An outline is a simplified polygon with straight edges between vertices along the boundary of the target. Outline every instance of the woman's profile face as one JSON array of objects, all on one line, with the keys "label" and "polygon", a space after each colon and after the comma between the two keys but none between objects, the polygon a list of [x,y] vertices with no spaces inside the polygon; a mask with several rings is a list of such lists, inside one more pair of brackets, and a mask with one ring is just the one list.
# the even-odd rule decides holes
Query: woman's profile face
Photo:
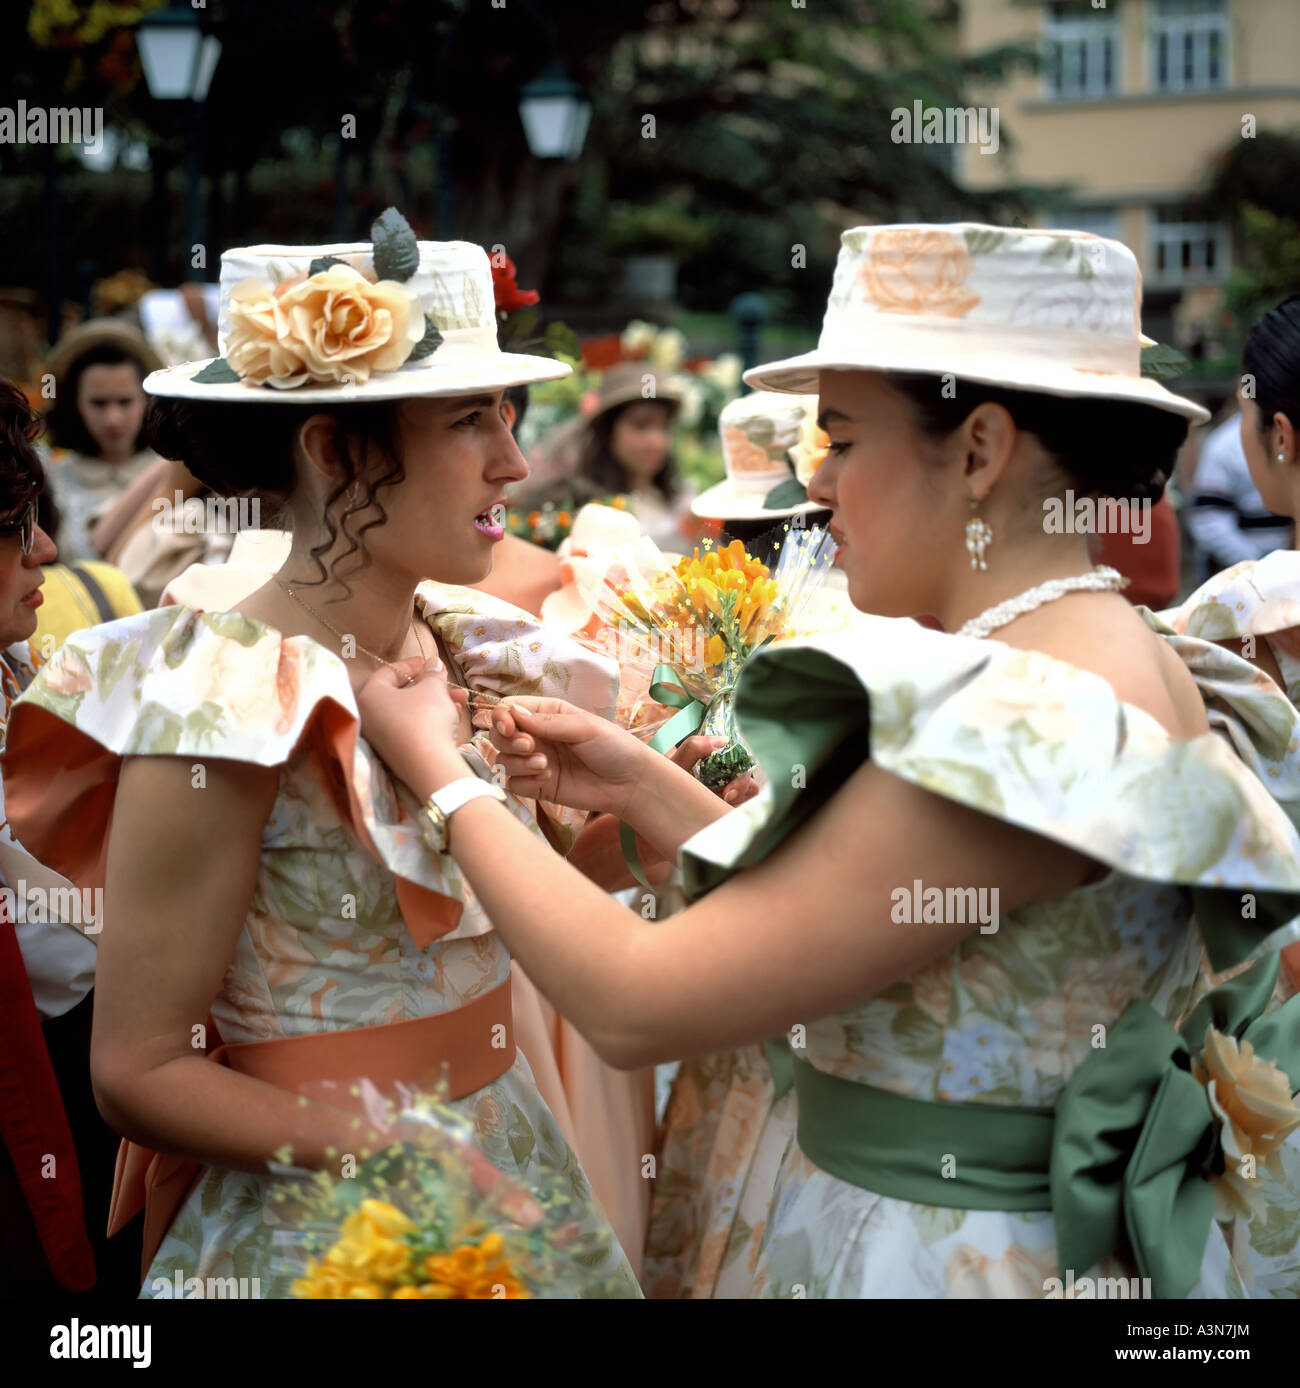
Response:
[{"label": "woman's profile face", "polygon": [[935,596],[956,555],[964,556],[964,517],[955,491],[948,497],[940,472],[922,457],[927,442],[913,421],[906,399],[889,387],[883,374],[866,371],[825,371],[820,376],[819,421],[830,438],[830,450],[810,481],[809,499],[833,511],[829,528],[840,546],[835,563],[845,574],[852,603],[861,611],[888,616],[911,616],[935,610]]},{"label": "woman's profile face", "polygon": [[663,402],[647,400],[635,402],[622,408],[613,424],[610,439],[611,450],[633,487],[650,483],[663,468],[669,455],[671,443],[671,409]]},{"label": "woman's profile face", "polygon": [[77,385],[76,407],[87,432],[95,444],[100,457],[107,462],[123,462],[134,456],[143,421],[146,404],[139,369],[132,363],[90,365],[81,373]]},{"label": "woman's profile face", "polygon": [[1287,477],[1293,474],[1294,469],[1275,462],[1270,456],[1267,444],[1259,433],[1260,412],[1255,399],[1243,395],[1238,391],[1238,401],[1241,410],[1240,431],[1242,444],[1251,477],[1266,508],[1276,515],[1294,516],[1294,504],[1287,485]]},{"label": "woman's profile face", "polygon": [[397,488],[381,488],[377,498],[387,514],[386,523],[365,532],[366,546],[378,557],[415,583],[427,579],[463,585],[478,583],[491,572],[494,548],[504,535],[505,490],[508,484],[527,478],[529,470],[510,430],[513,412],[500,389],[466,397],[410,399],[399,405],[400,435],[405,478]]},{"label": "woman's profile face", "polygon": [[[31,554],[23,555],[20,534],[0,532],[0,649],[31,638],[37,626],[37,608],[41,605],[42,595],[39,590],[44,581],[40,565],[54,562],[57,552],[49,536],[37,525]],[[21,518],[21,508],[16,512],[12,509],[0,517],[0,526],[6,526]]]}]

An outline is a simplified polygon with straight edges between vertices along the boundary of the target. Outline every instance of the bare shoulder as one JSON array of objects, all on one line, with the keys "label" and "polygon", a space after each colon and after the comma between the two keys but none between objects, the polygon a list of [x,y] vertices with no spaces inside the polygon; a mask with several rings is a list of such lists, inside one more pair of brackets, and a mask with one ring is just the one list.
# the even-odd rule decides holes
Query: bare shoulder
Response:
[{"label": "bare shoulder", "polygon": [[1192,675],[1170,643],[1151,630],[1134,609],[1119,595],[1078,595],[1033,614],[1018,633],[1015,644],[1040,651],[1105,678],[1119,700],[1144,710],[1159,722],[1174,739],[1192,738],[1209,730],[1203,700]]}]

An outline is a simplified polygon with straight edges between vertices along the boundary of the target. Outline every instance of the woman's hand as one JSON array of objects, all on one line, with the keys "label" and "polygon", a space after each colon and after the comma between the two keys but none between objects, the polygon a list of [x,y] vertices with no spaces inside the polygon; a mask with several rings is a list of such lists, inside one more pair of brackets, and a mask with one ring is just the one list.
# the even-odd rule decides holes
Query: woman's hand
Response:
[{"label": "woman's hand", "polygon": [[[667,758],[686,771],[692,771],[698,762],[715,751],[727,746],[727,739],[722,737],[708,737],[697,734],[687,738],[675,748],[666,754]],[[736,806],[750,799],[759,792],[759,784],[751,772],[736,778],[715,792],[730,806]]]},{"label": "woman's hand", "polygon": [[429,753],[456,752],[461,711],[466,705],[468,691],[448,685],[444,666],[435,658],[426,663],[416,656],[382,667],[370,676],[357,695],[362,735],[388,767],[401,780],[413,787],[425,777]]},{"label": "woman's hand", "polygon": [[474,716],[474,727],[489,730],[501,765],[510,779],[510,790],[521,797],[542,799],[577,809],[613,813],[620,817],[657,755],[632,735],[606,719],[557,698],[513,697]]},{"label": "woman's hand", "polygon": [[[626,805],[648,772],[648,758],[658,756],[635,736],[603,718],[558,699],[518,697],[475,715],[474,726],[489,730],[515,795],[542,799],[574,808],[613,813],[624,819]],[[666,759],[688,773],[699,760],[726,745],[727,739],[693,734],[667,755]],[[737,805],[757,793],[758,785],[750,775],[730,783],[722,796],[729,805]]]}]

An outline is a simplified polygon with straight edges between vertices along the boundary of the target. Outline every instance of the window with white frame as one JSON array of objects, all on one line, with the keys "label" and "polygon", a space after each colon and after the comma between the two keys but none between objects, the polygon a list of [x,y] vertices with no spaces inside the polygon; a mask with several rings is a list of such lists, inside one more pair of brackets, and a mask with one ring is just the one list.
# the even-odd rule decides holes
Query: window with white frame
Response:
[{"label": "window with white frame", "polygon": [[1082,8],[1076,3],[1055,0],[1046,7],[1044,18],[1044,72],[1047,95],[1059,99],[1100,97],[1117,92],[1120,81],[1120,32],[1114,8]]},{"label": "window with white frame", "polygon": [[1051,225],[1065,229],[1083,232],[1116,240],[1120,239],[1118,208],[1090,207],[1086,208],[1066,208],[1057,212],[1052,219]]},{"label": "window with white frame", "polygon": [[1163,92],[1204,91],[1227,86],[1228,32],[1228,0],[1151,0],[1151,52],[1153,89]]},{"label": "window with white frame", "polygon": [[1153,284],[1172,287],[1219,282],[1225,278],[1228,267],[1228,229],[1225,223],[1196,217],[1185,208],[1178,206],[1155,207],[1151,223],[1151,256],[1148,277]]}]

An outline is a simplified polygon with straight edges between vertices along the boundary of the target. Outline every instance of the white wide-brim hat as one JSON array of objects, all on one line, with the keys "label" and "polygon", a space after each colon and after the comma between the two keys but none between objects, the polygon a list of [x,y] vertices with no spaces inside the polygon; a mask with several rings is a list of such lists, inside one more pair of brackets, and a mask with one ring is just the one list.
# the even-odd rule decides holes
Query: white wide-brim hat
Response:
[{"label": "white wide-brim hat", "polygon": [[800,442],[817,413],[818,401],[816,394],[795,396],[767,391],[757,391],[729,402],[719,414],[719,431],[726,475],[723,481],[707,489],[693,500],[690,508],[695,515],[712,519],[742,521],[783,518],[824,508],[811,501],[785,507],[767,507],[765,497],[781,484],[798,480],[787,456]]},{"label": "white wide-brim hat", "polygon": [[1080,231],[1009,228],[961,222],[949,225],[908,224],[853,228],[844,232],[818,346],[814,350],[748,370],[743,380],[755,388],[788,393],[816,392],[821,371],[856,370],[929,374],[1028,391],[1142,403],[1204,424],[1210,412],[1141,374],[1141,276],[1134,254],[1122,243]]},{"label": "white wide-brim hat", "polygon": [[[143,384],[148,394],[205,401],[316,404],[459,395],[565,378],[572,368],[552,358],[504,352],[500,349],[491,268],[486,250],[469,242],[418,242],[402,222],[410,254],[401,279],[386,260],[387,280],[378,271],[371,242],[307,247],[264,245],[226,250],[221,259],[218,358],[195,361],[151,373]],[[362,343],[379,348],[398,361],[388,369],[367,366],[367,350],[353,356],[357,322],[366,330]],[[279,378],[295,383],[278,387],[251,378],[268,364],[303,364],[305,371]],[[421,337],[435,329],[440,340],[426,356],[404,360]],[[322,267],[312,274],[312,262],[327,259],[343,264]],[[240,370],[251,361],[259,363],[252,372]]]}]

